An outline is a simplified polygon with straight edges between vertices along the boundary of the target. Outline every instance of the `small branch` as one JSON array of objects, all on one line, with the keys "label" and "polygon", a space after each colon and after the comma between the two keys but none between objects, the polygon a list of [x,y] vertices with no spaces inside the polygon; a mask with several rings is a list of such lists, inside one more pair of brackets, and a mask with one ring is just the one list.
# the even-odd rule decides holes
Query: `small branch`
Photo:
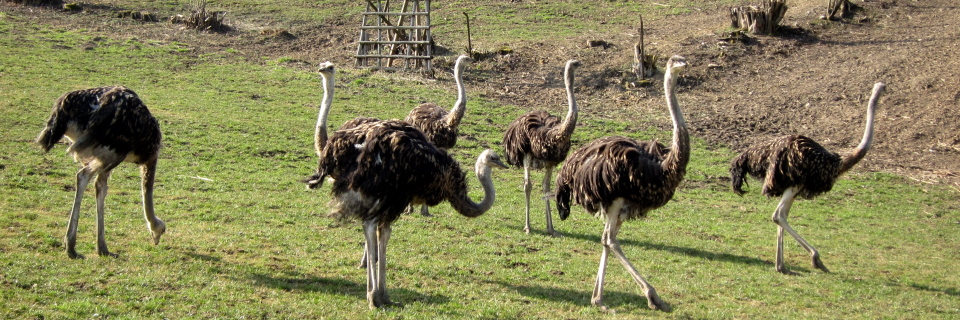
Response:
[{"label": "small branch", "polygon": [[472,48],[471,33],[470,21],[469,16],[466,12],[463,12],[464,17],[465,15],[466,21],[467,34],[468,48],[468,55],[472,58],[474,58],[474,52]]}]

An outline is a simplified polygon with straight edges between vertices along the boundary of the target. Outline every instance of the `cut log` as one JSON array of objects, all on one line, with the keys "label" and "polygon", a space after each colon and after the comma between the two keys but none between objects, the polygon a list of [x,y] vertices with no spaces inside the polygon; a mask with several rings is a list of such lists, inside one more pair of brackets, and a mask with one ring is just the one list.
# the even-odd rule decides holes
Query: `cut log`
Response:
[{"label": "cut log", "polygon": [[637,79],[644,79],[648,77],[652,77],[656,71],[656,67],[655,64],[659,56],[647,54],[644,45],[644,29],[642,15],[640,18],[639,39],[634,48],[634,61],[632,70]]},{"label": "cut log", "polygon": [[733,28],[746,31],[755,34],[771,34],[776,30],[788,7],[786,5],[785,0],[765,0],[758,6],[730,7],[730,15]]},{"label": "cut log", "polygon": [[849,0],[829,0],[828,9],[828,13],[827,20],[833,20],[834,16],[838,14],[841,18],[850,12],[851,5]]}]

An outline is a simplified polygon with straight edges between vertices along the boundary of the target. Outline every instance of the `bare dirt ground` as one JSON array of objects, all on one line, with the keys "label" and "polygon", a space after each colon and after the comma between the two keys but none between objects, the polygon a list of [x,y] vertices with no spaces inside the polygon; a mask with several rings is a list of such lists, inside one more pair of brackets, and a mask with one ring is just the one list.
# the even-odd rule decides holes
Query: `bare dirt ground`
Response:
[{"label": "bare dirt ground", "polygon": [[[960,4],[953,0],[854,0],[856,13],[840,21],[819,20],[827,0],[788,0],[789,9],[777,35],[728,40],[721,32],[730,22],[722,7],[647,22],[647,49],[666,58],[675,53],[686,56],[690,65],[681,82],[680,101],[693,134],[712,143],[727,145],[737,151],[755,142],[786,134],[805,134],[832,150],[842,153],[854,148],[862,135],[866,103],[873,83],[881,81],[889,85],[877,112],[874,148],[854,171],[884,171],[906,176],[921,182],[943,184],[960,191],[960,57]],[[634,120],[636,128],[655,126],[669,131],[670,124],[663,105],[659,78],[650,87],[633,88],[624,72],[632,59],[633,30],[612,30],[607,33],[587,34],[575,39],[545,39],[541,42],[507,44],[514,52],[478,61],[474,70],[483,70],[467,76],[471,93],[508,104],[561,111],[565,102],[560,74],[563,61],[573,57],[585,62],[578,75],[577,93],[585,118],[592,116]],[[0,4],[2,10],[63,28],[92,30],[119,37],[166,40],[191,44],[197,54],[235,48],[254,59],[288,57],[302,62],[304,68],[327,59],[348,66],[356,49],[357,22],[346,20],[289,27],[278,33],[267,22],[233,20],[236,30],[223,34],[202,34],[160,22],[144,28],[118,28],[102,20],[116,9],[106,5],[89,7],[83,14],[67,14],[57,10]],[[462,47],[454,40],[434,34],[440,46]],[[588,40],[605,40],[612,47],[588,47]],[[451,57],[442,57],[436,63],[442,65]],[[441,3],[434,10],[444,10]]]}]

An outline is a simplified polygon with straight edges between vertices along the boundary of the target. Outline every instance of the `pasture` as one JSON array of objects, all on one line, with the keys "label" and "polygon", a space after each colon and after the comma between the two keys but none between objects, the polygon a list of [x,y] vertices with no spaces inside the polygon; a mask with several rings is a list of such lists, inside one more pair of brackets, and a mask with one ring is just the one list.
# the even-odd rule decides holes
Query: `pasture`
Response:
[{"label": "pasture", "polygon": [[[388,73],[352,68],[359,1],[211,1],[229,14],[227,22],[237,29],[224,34],[187,31],[164,22],[144,23],[114,16],[114,9],[147,10],[165,15],[184,12],[182,1],[92,1],[82,13],[0,2],[0,244],[0,319],[142,318],[397,319],[768,318],[955,318],[960,316],[960,222],[955,165],[959,163],[956,135],[956,69],[923,65],[917,68],[948,70],[932,75],[904,76],[915,58],[902,53],[917,43],[934,42],[915,52],[917,60],[957,46],[956,7],[946,0],[887,7],[863,3],[865,21],[832,24],[807,17],[815,1],[796,1],[793,36],[755,38],[761,45],[722,49],[698,39],[724,30],[722,12],[736,1],[668,1],[662,5],[607,1],[586,7],[577,1],[493,1],[483,6],[471,1],[436,1],[434,37],[452,52],[436,59],[444,70],[431,77],[413,73]],[[433,218],[407,214],[394,224],[388,255],[388,291],[402,307],[370,311],[365,300],[365,270],[357,268],[364,245],[359,223],[340,223],[328,217],[329,186],[309,191],[300,181],[316,171],[313,131],[322,92],[315,65],[328,59],[339,66],[330,124],[334,127],[357,116],[400,118],[422,101],[451,107],[456,95],[448,64],[465,47],[460,17],[465,9],[476,19],[475,47],[488,53],[507,45],[517,53],[476,62],[466,70],[468,108],[453,155],[467,169],[485,148],[501,152],[500,139],[508,122],[534,107],[563,115],[562,61],[575,57],[585,64],[576,86],[582,112],[573,147],[602,136],[618,134],[640,139],[670,140],[669,118],[658,75],[651,88],[626,89],[616,81],[629,67],[633,15],[643,13],[655,48],[665,55],[683,54],[692,65],[680,83],[679,102],[690,122],[693,147],[687,174],[672,201],[643,220],[626,222],[619,236],[626,255],[672,309],[669,314],[649,310],[636,284],[617,262],[608,263],[605,304],[617,312],[605,313],[589,304],[601,248],[602,222],[576,206],[565,222],[553,216],[559,239],[543,234],[542,200],[532,201],[533,234],[523,233],[522,169],[494,170],[497,201],[492,210],[475,219],[462,217],[445,204],[432,208]],[[96,256],[94,198],[90,187],[82,205],[77,249],[87,259],[69,260],[62,244],[78,168],[61,143],[46,154],[34,143],[56,97],[70,90],[117,84],[135,89],[158,120],[164,136],[157,179],[156,212],[169,228],[158,246],[153,245],[143,219],[137,168],[125,163],[113,171],[107,200],[106,238],[117,259]],[[891,87],[880,105],[877,145],[856,168],[839,179],[832,191],[814,200],[797,200],[791,212],[791,225],[819,250],[830,274],[812,268],[803,249],[786,239],[786,264],[799,275],[786,277],[773,269],[776,226],[769,220],[778,200],[763,198],[754,179],[742,198],[729,190],[728,165],[739,149],[762,138],[801,132],[822,140],[832,151],[847,152],[860,136],[868,86],[880,78]],[[858,71],[839,79],[822,61],[805,66],[789,57],[814,57],[817,49],[832,62],[851,60],[850,52],[863,61],[840,64]],[[912,13],[940,29],[930,37],[909,35]],[[606,38],[620,46],[606,51],[576,45],[588,38]],[[287,29],[299,38],[284,42],[258,30]],[[782,85],[805,76],[819,79],[823,85]],[[719,60],[732,75],[720,75],[705,65]],[[474,199],[483,195],[474,176],[467,175]],[[806,104],[828,109],[791,117]],[[781,77],[772,82],[767,62],[777,62]],[[908,43],[884,39],[903,36],[922,39]],[[668,34],[689,20],[688,31]],[[777,110],[766,103],[790,102]],[[873,39],[857,45],[852,36]],[[877,52],[873,45],[894,47]],[[908,166],[895,160],[914,159]]]}]

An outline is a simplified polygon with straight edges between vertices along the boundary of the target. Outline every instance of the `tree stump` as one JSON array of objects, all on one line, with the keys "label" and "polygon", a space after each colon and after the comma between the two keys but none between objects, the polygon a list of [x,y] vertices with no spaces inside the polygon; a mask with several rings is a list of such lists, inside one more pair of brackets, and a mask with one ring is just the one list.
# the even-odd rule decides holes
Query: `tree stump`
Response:
[{"label": "tree stump", "polygon": [[639,40],[634,46],[634,62],[632,68],[632,70],[638,80],[644,79],[648,77],[652,77],[656,71],[656,67],[655,64],[659,56],[647,54],[644,45],[644,29],[642,15],[640,18],[639,36]]},{"label": "tree stump", "polygon": [[838,13],[841,18],[845,15],[849,13],[851,5],[849,0],[829,0],[828,9],[828,13],[827,20],[833,20],[834,16]]},{"label": "tree stump", "polygon": [[765,0],[758,6],[730,7],[730,15],[732,23],[732,27],[739,30],[744,30],[754,34],[772,34],[779,24],[785,14],[787,7],[784,0]]}]

